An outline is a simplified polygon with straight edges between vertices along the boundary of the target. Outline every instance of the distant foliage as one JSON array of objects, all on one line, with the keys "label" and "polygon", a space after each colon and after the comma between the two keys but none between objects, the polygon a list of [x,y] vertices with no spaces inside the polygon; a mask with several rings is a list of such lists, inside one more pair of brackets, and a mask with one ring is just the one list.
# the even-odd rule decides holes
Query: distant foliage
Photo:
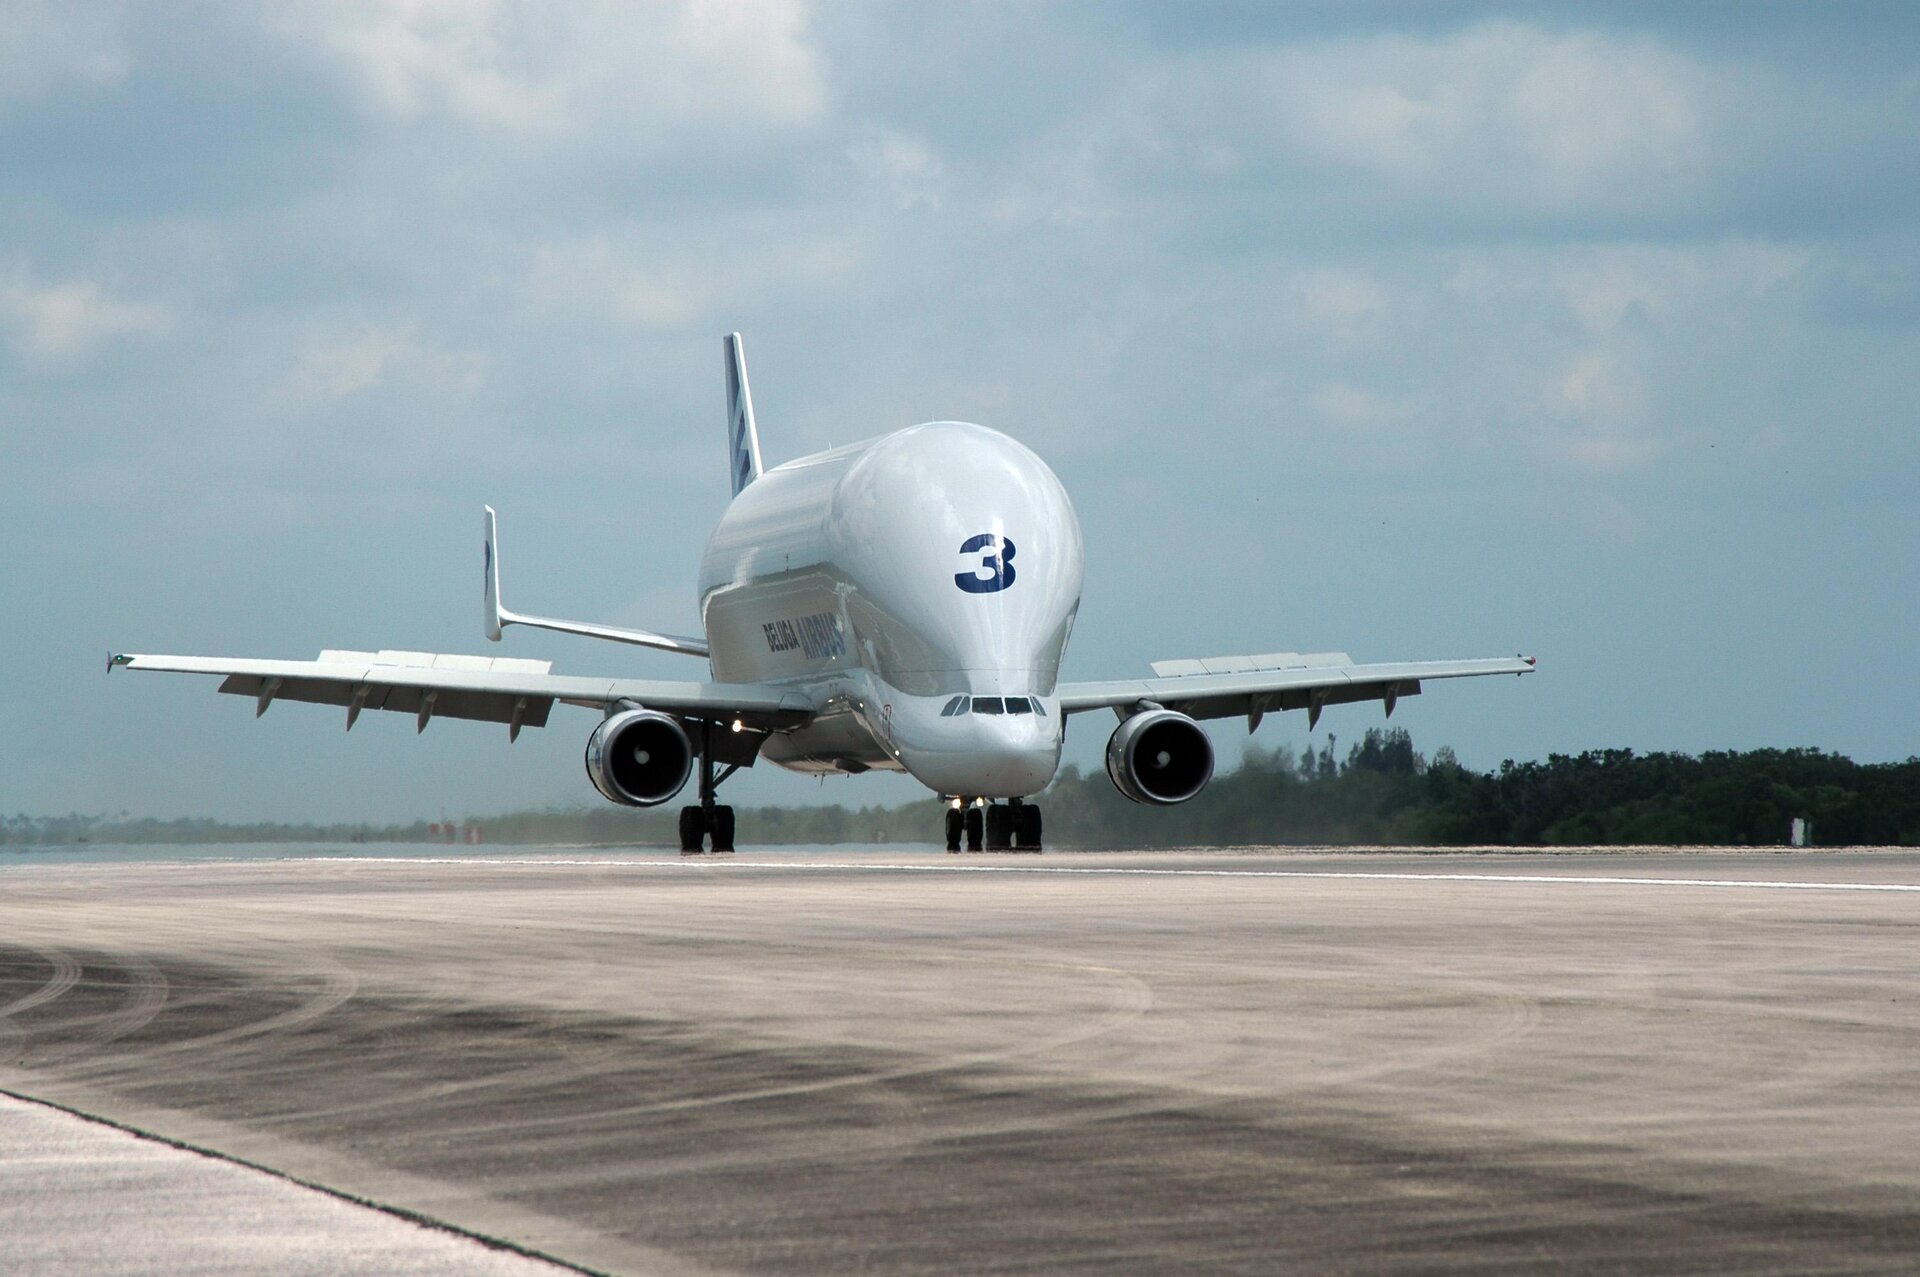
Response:
[{"label": "distant foliage", "polygon": [[[1250,751],[1239,770],[1221,775],[1194,801],[1170,809],[1138,806],[1119,795],[1103,772],[1084,774],[1069,765],[1042,797],[1048,846],[1088,849],[1260,845],[1734,845],[1782,845],[1794,817],[1808,819],[1815,845],[1920,845],[1920,761],[1865,765],[1814,749],[1678,754],[1609,750],[1550,756],[1544,762],[1506,763],[1489,774],[1465,769],[1445,746],[1428,762],[1403,729],[1371,729],[1340,758],[1332,734],[1319,749]],[[0,821],[0,844],[431,841],[430,826],[229,824],[200,820],[155,821],[119,816],[14,817]],[[744,809],[738,814],[742,846],[825,844],[931,845],[941,838],[940,806],[931,798],[894,807],[807,807]],[[677,805],[641,811],[608,805],[471,818],[489,843],[676,846]]]}]

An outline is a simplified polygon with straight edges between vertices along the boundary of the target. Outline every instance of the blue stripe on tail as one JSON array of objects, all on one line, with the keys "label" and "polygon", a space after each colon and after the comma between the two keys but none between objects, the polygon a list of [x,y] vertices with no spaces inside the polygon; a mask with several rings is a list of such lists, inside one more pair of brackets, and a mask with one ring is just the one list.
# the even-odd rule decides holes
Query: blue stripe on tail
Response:
[{"label": "blue stripe on tail", "polygon": [[730,458],[733,494],[737,495],[762,472],[759,443],[752,405],[741,334],[731,332],[724,340]]}]

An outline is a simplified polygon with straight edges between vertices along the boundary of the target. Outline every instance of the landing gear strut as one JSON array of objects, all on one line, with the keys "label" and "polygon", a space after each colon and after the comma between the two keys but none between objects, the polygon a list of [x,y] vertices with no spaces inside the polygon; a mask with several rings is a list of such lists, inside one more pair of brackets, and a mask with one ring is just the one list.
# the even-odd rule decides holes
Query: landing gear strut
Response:
[{"label": "landing gear strut", "polygon": [[1040,809],[1015,797],[1004,804],[978,805],[975,800],[962,796],[957,807],[949,806],[944,813],[946,850],[950,853],[960,853],[963,838],[968,852],[1017,850],[1038,852],[1041,847],[1042,826]]},{"label": "landing gear strut", "polygon": [[715,789],[738,769],[739,764],[728,764],[716,777],[712,754],[712,722],[702,722],[700,726],[699,805],[682,808],[679,819],[681,855],[696,855],[702,853],[704,843],[710,840],[713,853],[732,853],[735,849],[735,816],[732,807],[716,804]]}]

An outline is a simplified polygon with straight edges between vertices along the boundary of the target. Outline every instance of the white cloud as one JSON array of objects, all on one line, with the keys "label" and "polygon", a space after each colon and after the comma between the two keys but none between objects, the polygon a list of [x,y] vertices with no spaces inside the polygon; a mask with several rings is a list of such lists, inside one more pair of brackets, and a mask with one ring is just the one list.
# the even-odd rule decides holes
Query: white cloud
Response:
[{"label": "white cloud", "polygon": [[1323,322],[1350,325],[1383,312],[1388,304],[1387,294],[1376,278],[1368,272],[1348,267],[1323,267],[1305,272],[1298,281],[1299,298],[1307,314]]},{"label": "white cloud", "polygon": [[444,113],[479,123],[526,129],[552,123],[560,105],[553,87],[533,82],[523,69],[513,66],[499,34],[504,14],[499,4],[458,0],[362,0],[358,3],[295,8],[287,15],[299,28],[311,25],[327,47],[355,70],[376,108],[403,117]]},{"label": "white cloud", "polygon": [[600,316],[610,316],[642,329],[671,329],[686,324],[706,312],[702,292],[668,282],[663,271],[636,250],[624,250],[603,236],[574,241],[541,246],[534,253],[527,272],[525,294],[539,312],[584,311]]},{"label": "white cloud", "polygon": [[1395,36],[1285,50],[1273,56],[1265,70],[1270,121],[1293,151],[1331,167],[1356,170],[1398,186],[1443,193],[1476,191],[1570,212],[1594,204],[1610,209],[1668,202],[1691,191],[1708,160],[1706,106],[1711,92],[1701,69],[1650,41],[1587,33],[1553,34],[1519,24],[1495,23],[1432,41]]},{"label": "white cloud", "polygon": [[1353,183],[1372,200],[1369,212],[1414,205],[1429,216],[1452,213],[1583,218],[1668,213],[1695,207],[1713,188],[1719,115],[1738,94],[1710,69],[1648,38],[1579,31],[1559,33],[1520,23],[1494,22],[1431,38],[1392,34],[1205,52],[1172,67],[1155,65],[1130,81],[1121,97],[1151,101],[1161,126],[1149,134],[1113,132],[1108,141],[1152,165],[1172,162],[1181,173],[1239,173],[1259,182],[1275,168],[1297,170],[1320,194]]},{"label": "white cloud", "polygon": [[11,281],[0,285],[0,319],[9,331],[10,344],[19,354],[36,363],[55,364],[81,359],[105,343],[118,338],[156,334],[168,328],[171,316],[163,308],[149,304],[120,300],[106,295],[99,283],[84,280],[39,286],[22,270],[18,270]]},{"label": "white cloud", "polygon": [[467,395],[477,390],[485,378],[485,359],[480,355],[443,349],[419,342],[413,324],[390,327],[370,326],[345,336],[328,336],[317,339],[302,352],[285,386],[295,409],[312,409],[404,377],[421,380],[442,391]]},{"label": "white cloud", "polygon": [[91,88],[108,87],[124,79],[133,63],[120,34],[117,12],[103,5],[66,3],[62,0],[0,0],[0,106],[11,99],[33,99],[72,83]]},{"label": "white cloud", "polygon": [[848,157],[862,174],[886,189],[899,210],[909,211],[919,207],[936,209],[940,206],[945,177],[945,168],[940,158],[925,140],[890,130],[876,129],[848,148]]},{"label": "white cloud", "polygon": [[862,265],[858,241],[836,230],[807,234],[788,227],[784,236],[765,234],[747,218],[740,223],[689,230],[677,237],[643,233],[607,234],[548,243],[534,250],[524,273],[523,296],[536,313],[613,320],[642,330],[665,331],[712,328],[733,321],[742,307],[765,304],[769,298],[793,289],[809,295],[848,288]]},{"label": "white cloud", "polygon": [[294,40],[313,41],[352,77],[368,112],[403,119],[440,117],[526,135],[618,135],[623,150],[688,139],[688,128],[727,133],[739,128],[803,124],[820,117],[827,102],[823,62],[808,41],[808,12],[801,0],[740,4],[685,0],[672,4],[619,3],[512,5],[500,0],[357,0],[322,6],[290,5],[282,10],[282,28]]},{"label": "white cloud", "polygon": [[1413,413],[1411,405],[1364,387],[1344,382],[1329,382],[1320,386],[1309,395],[1308,404],[1325,422],[1336,427],[1363,433],[1399,426],[1411,420]]},{"label": "white cloud", "polygon": [[1448,291],[1489,306],[1509,305],[1546,306],[1573,319],[1588,336],[1604,336],[1638,319],[1658,324],[1686,317],[1755,307],[1808,269],[1812,255],[1800,246],[1753,240],[1732,240],[1720,243],[1668,245],[1625,243],[1555,248],[1544,251],[1513,250],[1464,254],[1447,286]]}]

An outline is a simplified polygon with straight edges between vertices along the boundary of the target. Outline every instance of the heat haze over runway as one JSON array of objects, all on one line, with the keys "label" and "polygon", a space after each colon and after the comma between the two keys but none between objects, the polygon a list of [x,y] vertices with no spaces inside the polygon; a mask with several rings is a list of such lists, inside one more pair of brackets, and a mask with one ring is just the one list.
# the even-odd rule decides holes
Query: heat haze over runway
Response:
[{"label": "heat haze over runway", "polygon": [[494,852],[473,856],[85,865],[16,860],[0,871],[0,1084],[597,1269],[626,1272],[1013,1271],[1481,1271],[1503,1264],[1594,1271],[1907,1271],[1920,1247],[1919,854],[1538,856],[779,854],[692,861],[644,852]]}]

